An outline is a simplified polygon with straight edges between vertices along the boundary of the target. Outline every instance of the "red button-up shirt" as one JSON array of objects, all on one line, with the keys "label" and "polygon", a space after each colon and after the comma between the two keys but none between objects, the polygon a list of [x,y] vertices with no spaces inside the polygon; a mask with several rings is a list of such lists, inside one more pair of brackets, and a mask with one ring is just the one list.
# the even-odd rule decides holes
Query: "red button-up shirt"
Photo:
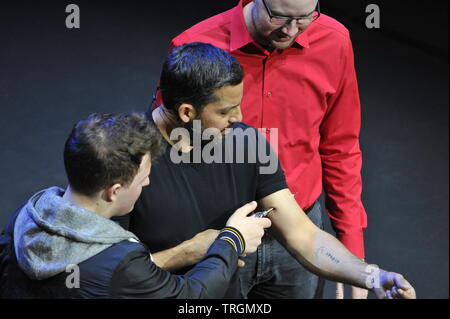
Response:
[{"label": "red button-up shirt", "polygon": [[250,1],[242,0],[235,8],[203,21],[184,32],[172,40],[171,47],[195,41],[210,43],[229,52],[239,60],[244,69],[244,95],[241,107],[243,115],[243,122],[258,128],[278,128],[278,155],[286,175],[290,190],[294,193],[300,206],[305,209],[311,206],[319,197],[324,186],[326,197],[326,209],[338,237],[348,249],[360,258],[364,258],[363,230],[368,222],[361,200],[362,183],[360,175],[362,159],[359,143],[360,123],[360,106],[358,89],[354,65],[353,50],[348,30],[334,19],[324,15],[310,25],[306,31],[299,35],[291,47],[282,51],[276,50],[271,53],[254,43],[244,24],[243,7]]}]

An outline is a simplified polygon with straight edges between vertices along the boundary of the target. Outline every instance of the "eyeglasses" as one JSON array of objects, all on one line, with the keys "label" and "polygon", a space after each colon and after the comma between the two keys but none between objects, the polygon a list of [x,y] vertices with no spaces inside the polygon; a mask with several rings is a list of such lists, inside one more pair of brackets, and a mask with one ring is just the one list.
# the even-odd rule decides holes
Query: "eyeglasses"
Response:
[{"label": "eyeglasses", "polygon": [[317,10],[305,16],[299,17],[293,17],[279,16],[273,15],[266,2],[266,0],[262,0],[262,1],[267,12],[270,18],[270,22],[273,24],[278,25],[284,25],[289,24],[292,20],[296,20],[296,24],[300,26],[306,26],[308,25],[319,18],[320,14],[320,5],[318,0],[317,6]]}]

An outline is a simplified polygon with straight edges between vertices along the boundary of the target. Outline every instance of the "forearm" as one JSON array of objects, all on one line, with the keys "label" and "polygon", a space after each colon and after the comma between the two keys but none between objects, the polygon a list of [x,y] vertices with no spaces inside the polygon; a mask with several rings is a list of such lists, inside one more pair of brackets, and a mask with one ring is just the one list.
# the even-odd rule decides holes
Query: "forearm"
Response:
[{"label": "forearm", "polygon": [[152,258],[154,263],[159,267],[167,271],[172,272],[194,265],[196,261],[192,260],[192,254],[189,253],[191,245],[189,239],[179,245],[172,248],[155,253],[152,253]]},{"label": "forearm", "polygon": [[288,249],[295,258],[309,270],[314,273],[329,280],[346,283],[363,288],[368,288],[367,284],[371,279],[371,274],[369,265],[354,255],[341,243],[333,236],[317,228],[307,239],[293,239],[286,243]]},{"label": "forearm", "polygon": [[207,229],[197,234],[192,238],[183,242],[179,246],[153,254],[154,263],[164,270],[171,271],[176,271],[193,265],[201,261],[205,256],[211,245],[219,234],[219,230]]},{"label": "forearm", "polygon": [[363,288],[370,289],[376,293],[379,298],[397,294],[396,290],[401,289],[405,290],[401,294],[403,298],[416,298],[414,289],[400,274],[384,271],[373,265],[368,265],[348,251],[337,239],[315,226],[298,205],[287,188],[260,199],[261,208],[274,208],[269,217],[272,222],[271,232],[282,245],[302,264],[310,271],[322,277],[335,281],[346,283]]}]

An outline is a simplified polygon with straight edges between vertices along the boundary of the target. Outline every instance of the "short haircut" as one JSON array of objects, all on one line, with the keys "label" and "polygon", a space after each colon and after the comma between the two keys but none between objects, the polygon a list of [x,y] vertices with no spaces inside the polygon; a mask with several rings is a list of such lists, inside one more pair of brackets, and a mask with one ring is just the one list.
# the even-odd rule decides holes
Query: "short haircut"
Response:
[{"label": "short haircut", "polygon": [[74,191],[91,197],[103,189],[118,183],[128,187],[138,172],[143,156],[149,152],[153,161],[165,149],[159,129],[142,113],[133,113],[116,115],[110,114],[92,114],[87,119],[79,121],[74,127],[65,144],[64,153],[64,162],[69,184]]},{"label": "short haircut", "polygon": [[194,42],[175,47],[167,57],[163,67],[160,82],[160,89],[164,106],[168,109],[174,111],[178,111],[179,106],[184,103],[191,104],[200,113],[207,104],[215,102],[217,98],[214,94],[216,90],[226,86],[234,86],[240,84],[243,79],[243,71],[241,66],[237,60],[225,51],[209,44],[198,42]]}]

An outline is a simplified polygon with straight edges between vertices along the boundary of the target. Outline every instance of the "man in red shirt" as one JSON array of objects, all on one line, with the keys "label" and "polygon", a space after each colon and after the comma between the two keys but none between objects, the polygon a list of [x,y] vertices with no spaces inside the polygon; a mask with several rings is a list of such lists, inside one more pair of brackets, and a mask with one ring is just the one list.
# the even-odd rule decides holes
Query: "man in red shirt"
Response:
[{"label": "man in red shirt", "polygon": [[[184,32],[172,40],[171,48],[189,42],[197,41],[210,43],[229,52],[238,59],[244,69],[244,95],[242,103],[243,122],[252,126],[266,129],[268,137],[271,129],[278,129],[278,154],[286,175],[288,184],[298,203],[306,212],[319,205],[317,201],[324,187],[326,209],[338,238],[358,258],[364,258],[363,230],[367,225],[367,218],[361,199],[362,182],[361,175],[362,158],[359,144],[360,122],[360,102],[354,64],[352,44],[347,29],[335,20],[321,13],[318,0],[240,0],[239,4],[232,9],[203,21]],[[280,245],[269,240],[259,248],[253,260],[249,255],[245,268],[241,270],[244,295],[252,290],[257,297],[272,297],[305,298],[320,297],[323,283],[314,275],[301,268]],[[290,273],[288,278],[271,278],[270,271],[261,265],[268,250],[277,255],[277,274]],[[353,286],[353,298],[366,298],[367,291]],[[322,226],[321,216],[309,216],[317,226]],[[343,286],[338,284],[336,294],[338,298],[343,296]],[[281,285],[284,289],[273,288]]]}]

